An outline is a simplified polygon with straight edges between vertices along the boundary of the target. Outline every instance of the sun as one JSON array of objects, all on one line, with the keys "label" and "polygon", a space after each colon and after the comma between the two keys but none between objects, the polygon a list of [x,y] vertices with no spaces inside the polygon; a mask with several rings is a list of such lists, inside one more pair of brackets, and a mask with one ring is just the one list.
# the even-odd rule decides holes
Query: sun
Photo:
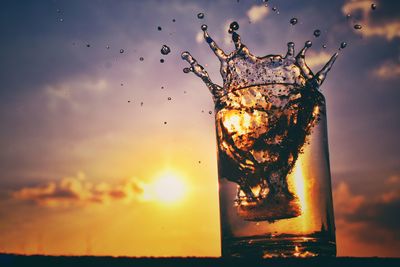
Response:
[{"label": "sun", "polygon": [[186,186],[182,179],[179,175],[172,173],[164,173],[159,178],[154,181],[153,186],[154,198],[160,202],[165,203],[174,203],[178,202],[183,199],[186,191]]}]

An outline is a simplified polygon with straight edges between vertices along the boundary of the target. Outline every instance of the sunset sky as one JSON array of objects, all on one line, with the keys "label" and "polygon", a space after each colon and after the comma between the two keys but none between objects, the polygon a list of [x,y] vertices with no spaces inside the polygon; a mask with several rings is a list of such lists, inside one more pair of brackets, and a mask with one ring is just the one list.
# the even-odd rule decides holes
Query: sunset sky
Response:
[{"label": "sunset sky", "polygon": [[[329,143],[338,251],[339,256],[400,256],[400,105],[400,2],[387,0],[366,1],[270,0],[265,8],[263,1],[239,0],[211,1],[69,1],[11,1],[1,1],[0,25],[0,252],[29,254],[143,256],[220,256],[220,244],[216,141],[212,97],[198,77],[181,72],[187,65],[180,57],[181,52],[187,50],[205,66],[213,80],[220,84],[219,62],[201,37],[200,24],[207,24],[209,32],[225,51],[234,50],[227,31],[230,21],[239,21],[242,40],[255,55],[286,54],[286,42],[294,41],[298,52],[307,40],[314,41],[307,60],[312,70],[319,70],[344,40],[346,44],[321,89],[327,101]],[[163,55],[159,52],[164,43],[171,48],[171,54]],[[312,35],[315,29],[321,29],[321,36],[317,38]],[[288,21],[295,16],[299,23],[293,26]],[[199,12],[204,12],[204,19],[196,18]],[[353,29],[355,24],[361,24],[362,30]],[[375,10],[370,9],[373,2],[377,5]]]}]

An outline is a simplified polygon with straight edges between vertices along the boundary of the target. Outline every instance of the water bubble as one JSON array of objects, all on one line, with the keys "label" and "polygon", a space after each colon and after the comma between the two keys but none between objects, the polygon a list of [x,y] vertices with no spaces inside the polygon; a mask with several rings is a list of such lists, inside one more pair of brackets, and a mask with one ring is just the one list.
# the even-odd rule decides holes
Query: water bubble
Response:
[{"label": "water bubble", "polygon": [[232,32],[235,31],[237,31],[239,28],[239,24],[235,21],[234,21],[230,24],[229,28]]},{"label": "water bubble", "polygon": [[142,57],[139,58],[140,61],[144,61],[144,58]]},{"label": "water bubble", "polygon": [[184,74],[185,73],[189,73],[190,72],[190,68],[186,67],[183,69]]},{"label": "water bubble", "polygon": [[315,29],[317,30],[314,30],[313,34],[315,37],[319,37],[321,35],[321,31],[319,29]]},{"label": "water bubble", "polygon": [[163,45],[161,49],[161,54],[166,55],[170,53],[171,52],[170,47],[166,46],[168,45]]},{"label": "water bubble", "polygon": [[206,31],[208,27],[208,26],[204,24],[202,25],[201,26],[201,30]]},{"label": "water bubble", "polygon": [[171,100],[173,99],[170,97],[168,97],[169,102]]},{"label": "water bubble", "polygon": [[326,49],[324,48],[327,48],[327,46],[328,45],[324,44],[323,43],[322,48]]},{"label": "water bubble", "polygon": [[166,61],[164,59],[160,59],[160,63],[164,63]]},{"label": "water bubble", "polygon": [[354,27],[354,29],[358,30],[362,29],[362,26],[359,24],[355,24]]},{"label": "water bubble", "polygon": [[203,19],[204,17],[204,13],[198,13],[197,16],[198,19]]},{"label": "water bubble", "polygon": [[377,6],[374,2],[372,5],[371,3],[371,9],[374,10],[378,7]]},{"label": "water bubble", "polygon": [[293,25],[294,25],[298,23],[298,19],[294,17],[290,20],[290,24]]},{"label": "water bubble", "polygon": [[119,51],[121,54],[124,53],[124,49],[120,49],[120,51]]},{"label": "water bubble", "polygon": [[342,42],[340,45],[340,49],[344,49],[347,45],[347,43],[346,42]]},{"label": "water bubble", "polygon": [[163,27],[159,26],[157,27],[158,31],[161,31],[163,29],[161,28]]}]

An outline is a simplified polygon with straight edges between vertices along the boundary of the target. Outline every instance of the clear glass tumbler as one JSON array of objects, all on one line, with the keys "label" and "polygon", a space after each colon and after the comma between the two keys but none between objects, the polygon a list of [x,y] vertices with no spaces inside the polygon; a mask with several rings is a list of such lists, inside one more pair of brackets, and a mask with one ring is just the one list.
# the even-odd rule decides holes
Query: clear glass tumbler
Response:
[{"label": "clear glass tumbler", "polygon": [[[274,92],[280,91],[280,85],[261,85],[234,90],[216,101],[215,111],[218,153],[219,188],[222,249],[222,257],[293,257],[336,256],[336,249],[327,132],[325,100],[322,94],[315,89],[307,101],[292,101],[294,102],[283,107],[274,105]],[[315,116],[315,121],[307,121],[311,113]],[[312,103],[308,106],[298,106],[305,102]],[[308,101],[316,98],[318,102]],[[308,97],[303,93],[301,98]]]}]

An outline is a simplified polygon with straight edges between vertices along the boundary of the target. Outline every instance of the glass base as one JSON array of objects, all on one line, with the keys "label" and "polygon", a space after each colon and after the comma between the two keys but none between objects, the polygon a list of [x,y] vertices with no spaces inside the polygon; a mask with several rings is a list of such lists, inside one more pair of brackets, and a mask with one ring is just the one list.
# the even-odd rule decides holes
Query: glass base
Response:
[{"label": "glass base", "polygon": [[228,240],[223,240],[222,249],[222,257],[250,257],[254,258],[297,257],[314,257],[318,256],[327,257],[336,257],[336,244],[325,239],[313,237],[302,237],[298,236],[294,237],[293,236],[287,237],[267,237],[263,236],[261,237],[255,236],[257,237],[236,238]]}]

